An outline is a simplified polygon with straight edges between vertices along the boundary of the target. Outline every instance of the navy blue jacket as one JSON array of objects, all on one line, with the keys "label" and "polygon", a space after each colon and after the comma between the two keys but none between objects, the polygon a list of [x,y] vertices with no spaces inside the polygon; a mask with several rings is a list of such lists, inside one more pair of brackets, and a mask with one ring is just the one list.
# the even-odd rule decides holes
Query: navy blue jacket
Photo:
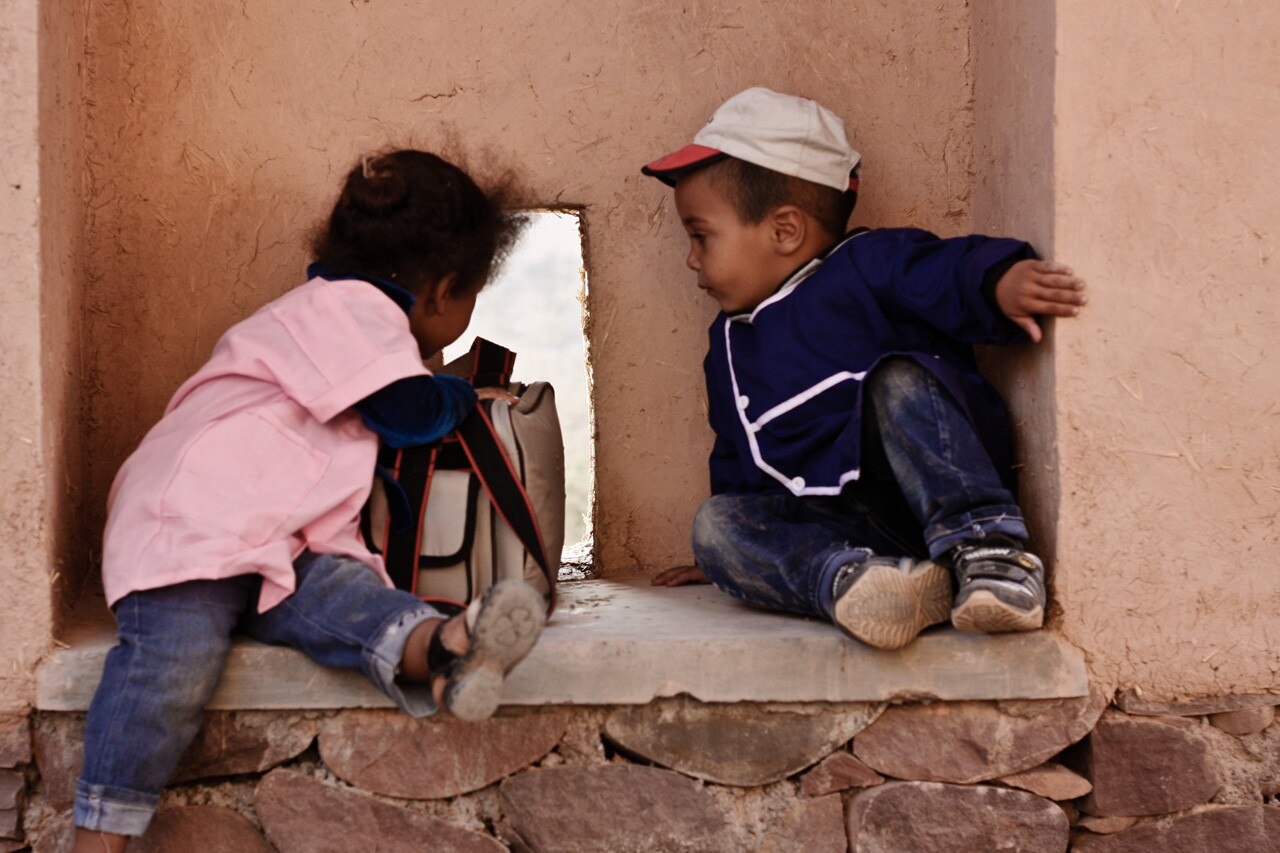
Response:
[{"label": "navy blue jacket", "polygon": [[705,361],[710,423],[717,436],[709,464],[713,494],[788,492],[798,496],[833,495],[860,475],[863,379],[883,357],[908,355],[935,374],[965,410],[1002,473],[1009,465],[1008,418],[1002,400],[977,372],[972,349],[975,344],[1008,344],[1021,338],[1024,333],[1001,313],[989,294],[988,274],[1035,255],[1026,242],[977,236],[943,239],[919,229],[884,229],[857,233],[797,271],[773,295],[747,314],[717,316],[710,329],[710,347]]}]

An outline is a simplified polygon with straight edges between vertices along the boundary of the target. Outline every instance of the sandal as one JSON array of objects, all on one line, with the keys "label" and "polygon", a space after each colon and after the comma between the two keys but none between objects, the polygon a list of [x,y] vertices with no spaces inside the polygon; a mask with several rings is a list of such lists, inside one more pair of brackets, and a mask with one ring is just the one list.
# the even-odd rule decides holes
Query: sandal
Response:
[{"label": "sandal", "polygon": [[520,580],[507,580],[494,585],[468,607],[463,618],[470,642],[468,650],[460,654],[445,647],[438,629],[432,636],[427,648],[427,664],[433,678],[446,678],[443,699],[444,707],[459,719],[477,721],[489,718],[498,708],[504,677],[532,648],[545,623],[545,599],[534,587]]}]

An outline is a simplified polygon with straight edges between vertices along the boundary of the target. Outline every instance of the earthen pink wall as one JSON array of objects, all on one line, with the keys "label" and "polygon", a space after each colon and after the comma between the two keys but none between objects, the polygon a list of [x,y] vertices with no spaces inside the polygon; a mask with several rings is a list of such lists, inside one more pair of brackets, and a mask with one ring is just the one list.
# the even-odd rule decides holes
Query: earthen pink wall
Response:
[{"label": "earthen pink wall", "polygon": [[689,6],[576,0],[518,4],[493,2],[308,4],[251,0],[233,9],[201,4],[110,0],[93,5],[89,53],[90,336],[93,359],[85,388],[90,404],[89,506],[100,507],[115,469],[226,327],[301,280],[307,234],[331,203],[339,177],[361,151],[386,144],[436,146],[451,128],[464,145],[518,170],[529,188],[528,203],[581,205],[589,238],[590,304],[597,419],[597,553],[602,571],[687,561],[689,519],[706,490],[706,431],[700,362],[712,308],[695,290],[668,190],[637,173],[639,164],[686,141],[722,99],[748,85],[763,84],[816,97],[842,113],[867,163],[858,223],[919,225],[950,234],[967,230],[973,182],[967,8],[963,0],[879,4],[810,2],[709,2]]},{"label": "earthen pink wall", "polygon": [[3,0],[0,5],[0,157],[0,341],[4,353],[0,361],[0,586],[5,608],[0,623],[0,711],[24,707],[31,699],[33,667],[53,636],[50,579],[57,571],[57,526],[51,509],[61,504],[65,469],[61,464],[62,432],[67,424],[66,411],[75,399],[62,382],[45,380],[73,338],[63,307],[70,292],[69,279],[47,269],[42,250],[42,206],[52,206],[45,200],[40,135],[44,130],[43,106],[37,88],[60,73],[64,82],[74,78],[74,72],[55,72],[43,63],[46,33],[41,33],[40,8],[35,0]]},{"label": "earthen pink wall", "polygon": [[[1028,0],[1013,5],[999,0],[973,0],[971,30],[974,101],[975,190],[972,202],[973,229],[981,233],[1016,236],[1031,242],[1043,258],[1054,256],[1053,110],[1054,48],[1054,0]],[[1052,567],[1056,556],[1056,528],[1059,505],[1055,412],[1054,329],[1051,322],[1044,324],[1045,339],[1038,345],[1027,343],[1012,348],[992,348],[981,353],[984,371],[1001,390],[1013,414],[1019,465],[1019,500],[1030,529],[1034,548]]]},{"label": "earthen pink wall", "polygon": [[1280,128],[1280,6],[1269,3],[1114,3],[1097,1],[1057,3],[1055,234],[1056,251],[1092,282],[1092,304],[1079,321],[1058,324],[1056,376],[1062,502],[1058,536],[1058,592],[1066,635],[1089,651],[1093,673],[1158,695],[1280,690],[1280,452],[1279,289],[1280,157],[1275,141]]}]

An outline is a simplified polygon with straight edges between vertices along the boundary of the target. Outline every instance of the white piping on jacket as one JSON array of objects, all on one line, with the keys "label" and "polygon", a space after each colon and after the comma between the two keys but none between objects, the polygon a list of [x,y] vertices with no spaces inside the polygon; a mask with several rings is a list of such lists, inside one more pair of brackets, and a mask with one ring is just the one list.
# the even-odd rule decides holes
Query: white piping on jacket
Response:
[{"label": "white piping on jacket", "polygon": [[733,403],[748,441],[755,466],[777,481],[796,496],[817,495],[837,495],[848,482],[859,478],[861,469],[857,468],[841,473],[836,486],[808,486],[802,477],[789,478],[763,460],[756,435],[760,429],[768,422],[808,401],[844,381],[861,381],[867,372],[854,373],[843,371],[827,378],[817,384],[771,408],[753,422],[747,419],[744,397],[740,393],[733,362],[730,335],[731,324],[735,322],[753,323],[758,313],[766,307],[788,297],[799,284],[810,276],[832,252],[863,233],[869,233],[864,231],[846,238],[822,256],[814,259],[797,271],[785,285],[750,312],[727,317],[725,328],[726,357],[734,398]]}]

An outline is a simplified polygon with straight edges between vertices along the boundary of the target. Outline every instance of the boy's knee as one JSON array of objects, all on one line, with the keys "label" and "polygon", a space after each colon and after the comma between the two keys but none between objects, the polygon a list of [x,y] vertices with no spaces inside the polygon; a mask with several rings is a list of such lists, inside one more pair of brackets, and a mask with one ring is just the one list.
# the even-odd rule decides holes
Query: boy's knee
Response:
[{"label": "boy's knee", "polygon": [[713,548],[724,542],[724,533],[728,526],[732,512],[733,500],[727,495],[714,495],[703,501],[695,514],[692,527],[692,537],[695,554],[701,549]]},{"label": "boy's knee", "polygon": [[884,359],[874,368],[865,381],[866,390],[876,403],[887,405],[891,411],[894,407],[903,405],[913,398],[915,392],[929,384],[932,374],[911,357],[896,356]]}]

